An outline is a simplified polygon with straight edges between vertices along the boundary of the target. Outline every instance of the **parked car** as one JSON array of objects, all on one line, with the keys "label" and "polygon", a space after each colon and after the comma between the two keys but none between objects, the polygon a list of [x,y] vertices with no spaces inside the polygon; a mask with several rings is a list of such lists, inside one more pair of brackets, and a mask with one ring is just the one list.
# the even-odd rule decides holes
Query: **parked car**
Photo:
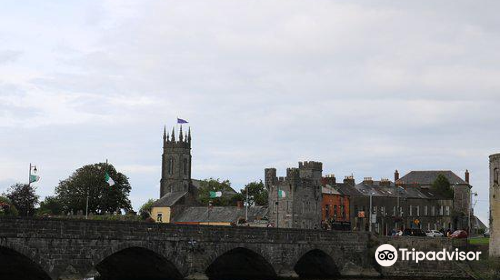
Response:
[{"label": "parked car", "polygon": [[467,238],[468,236],[467,232],[463,230],[457,230],[453,232],[450,236],[452,238]]},{"label": "parked car", "polygon": [[427,236],[432,237],[442,237],[444,236],[443,233],[437,230],[428,230],[426,233]]},{"label": "parked car", "polygon": [[408,228],[404,230],[402,235],[405,236],[427,236],[425,232],[421,229],[416,228],[414,229],[413,229]]},{"label": "parked car", "polygon": [[490,237],[490,231],[488,227],[483,234],[484,237]]}]

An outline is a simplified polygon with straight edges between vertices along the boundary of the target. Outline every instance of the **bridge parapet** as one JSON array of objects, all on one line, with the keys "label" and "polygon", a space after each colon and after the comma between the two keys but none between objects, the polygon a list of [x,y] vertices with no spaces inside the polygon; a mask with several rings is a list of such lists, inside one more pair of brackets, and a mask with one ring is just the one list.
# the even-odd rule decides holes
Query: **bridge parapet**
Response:
[{"label": "bridge parapet", "polygon": [[[152,269],[164,265],[163,271],[167,271],[176,277],[197,278],[208,273],[214,277],[226,270],[227,258],[236,263],[240,260],[254,259],[253,267],[257,270],[267,271],[267,276],[292,276],[311,272],[297,270],[297,264],[304,261],[304,256],[324,260],[326,265],[332,267],[328,273],[341,272],[346,264],[358,266],[360,273],[373,270],[367,254],[368,234],[359,232],[344,232],[292,229],[182,225],[128,222],[59,219],[11,218],[0,218],[0,260],[2,256],[2,248],[15,251],[31,261],[51,279],[80,279],[91,271],[97,271],[102,274],[111,275],[110,267],[123,265],[131,267],[142,261],[142,266],[154,265]],[[130,256],[143,256],[133,258],[134,262],[129,260]]]}]

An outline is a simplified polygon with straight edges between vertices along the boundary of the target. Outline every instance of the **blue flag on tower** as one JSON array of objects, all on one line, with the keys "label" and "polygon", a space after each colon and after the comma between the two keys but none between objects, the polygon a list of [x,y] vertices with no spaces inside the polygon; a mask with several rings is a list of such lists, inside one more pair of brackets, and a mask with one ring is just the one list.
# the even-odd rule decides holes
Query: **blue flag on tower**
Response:
[{"label": "blue flag on tower", "polygon": [[177,123],[180,124],[184,124],[189,122],[185,120],[180,118],[177,118]]}]

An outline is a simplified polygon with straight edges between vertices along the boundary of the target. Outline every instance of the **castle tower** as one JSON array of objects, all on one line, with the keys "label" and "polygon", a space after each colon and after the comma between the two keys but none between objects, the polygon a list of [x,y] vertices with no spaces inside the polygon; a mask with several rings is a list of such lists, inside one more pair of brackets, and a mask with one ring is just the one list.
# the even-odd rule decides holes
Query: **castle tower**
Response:
[{"label": "castle tower", "polygon": [[[268,198],[269,204],[269,220],[274,226],[278,225],[281,228],[308,228],[306,229],[320,228],[321,218],[321,191],[322,163],[309,161],[311,162],[299,162],[299,168],[287,168],[286,173],[286,177],[276,177],[276,168],[265,168],[265,184],[269,194]],[[278,194],[279,191],[284,192],[284,197]]]},{"label": "castle tower", "polygon": [[174,128],[170,136],[164,128],[163,141],[162,170],[162,175],[160,183],[160,197],[163,197],[165,194],[173,192],[189,192],[191,184],[191,164],[192,160],[191,153],[191,134],[190,127],[186,136],[183,135],[182,127],[181,125],[179,132],[179,138],[176,140]]},{"label": "castle tower", "polygon": [[490,256],[495,257],[500,257],[500,153],[494,154],[489,156],[490,178],[490,189],[489,193],[490,209],[490,216],[489,223],[490,231],[489,252]]}]

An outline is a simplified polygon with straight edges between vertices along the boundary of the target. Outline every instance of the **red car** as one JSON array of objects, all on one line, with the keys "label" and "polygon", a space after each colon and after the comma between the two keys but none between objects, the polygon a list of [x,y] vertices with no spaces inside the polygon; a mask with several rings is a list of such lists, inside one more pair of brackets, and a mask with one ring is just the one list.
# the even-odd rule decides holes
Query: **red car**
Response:
[{"label": "red car", "polygon": [[467,232],[463,230],[457,230],[453,232],[450,236],[452,238],[467,238],[468,236]]}]

